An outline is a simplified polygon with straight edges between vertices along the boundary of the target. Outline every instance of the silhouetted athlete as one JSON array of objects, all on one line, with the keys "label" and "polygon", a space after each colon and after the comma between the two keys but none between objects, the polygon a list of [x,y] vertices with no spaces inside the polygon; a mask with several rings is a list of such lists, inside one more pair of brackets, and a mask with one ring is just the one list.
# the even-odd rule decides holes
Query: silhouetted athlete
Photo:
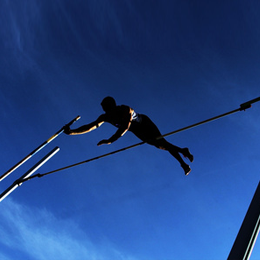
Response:
[{"label": "silhouetted athlete", "polygon": [[140,139],[145,142],[158,148],[167,151],[178,160],[184,170],[186,176],[189,174],[191,170],[189,165],[185,163],[180,155],[181,154],[185,157],[187,157],[192,163],[193,159],[193,155],[190,153],[188,148],[181,148],[174,145],[170,143],[163,138],[158,138],[162,135],[159,130],[155,124],[145,115],[141,114],[137,114],[133,109],[128,106],[124,105],[117,106],[115,100],[111,97],[105,97],[101,103],[101,105],[105,113],[99,116],[97,120],[89,124],[85,125],[73,130],[67,127],[64,132],[69,135],[73,135],[84,134],[89,132],[101,126],[104,122],[108,122],[118,128],[115,134],[108,139],[101,140],[98,144],[98,146],[105,144],[110,144],[112,143],[122,136],[128,131],[130,131],[136,135]]}]

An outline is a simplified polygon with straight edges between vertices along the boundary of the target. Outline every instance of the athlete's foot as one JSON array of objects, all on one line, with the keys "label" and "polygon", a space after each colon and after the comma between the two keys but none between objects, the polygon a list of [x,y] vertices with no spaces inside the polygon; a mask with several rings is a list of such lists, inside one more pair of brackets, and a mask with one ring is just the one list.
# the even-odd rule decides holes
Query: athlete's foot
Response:
[{"label": "athlete's foot", "polygon": [[189,165],[185,164],[186,165],[181,165],[181,167],[182,167],[184,171],[186,176],[189,175],[190,171],[191,173],[191,169]]},{"label": "athlete's foot", "polygon": [[191,161],[189,162],[193,162],[194,157],[193,156],[190,152],[188,148],[183,148],[182,151],[183,156],[189,159]]}]

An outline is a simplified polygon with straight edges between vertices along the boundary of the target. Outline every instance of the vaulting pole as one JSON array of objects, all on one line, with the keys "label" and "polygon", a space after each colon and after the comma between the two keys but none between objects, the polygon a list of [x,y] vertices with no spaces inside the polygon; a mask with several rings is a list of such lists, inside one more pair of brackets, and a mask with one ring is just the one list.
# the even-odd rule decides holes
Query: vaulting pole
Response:
[{"label": "vaulting pole", "polygon": [[49,143],[57,137],[64,131],[65,127],[72,125],[75,122],[80,119],[80,116],[77,116],[77,117],[64,126],[57,132],[47,140],[34,150],[28,155],[15,165],[6,172],[1,176],[0,177],[0,181],[1,181],[5,178],[15,170],[23,164],[38,152],[43,148]]},{"label": "vaulting pole", "polygon": [[260,224],[260,181],[259,183],[252,200],[240,229],[232,248],[228,257],[228,260],[249,260],[255,243],[259,232]]},{"label": "vaulting pole", "polygon": [[31,175],[37,170],[44,164],[60,150],[60,148],[58,147],[56,147],[36,164],[29,170],[17,180],[8,188],[0,195],[0,202],[6,197],[19,186],[22,184],[22,180],[25,178],[27,178]]}]

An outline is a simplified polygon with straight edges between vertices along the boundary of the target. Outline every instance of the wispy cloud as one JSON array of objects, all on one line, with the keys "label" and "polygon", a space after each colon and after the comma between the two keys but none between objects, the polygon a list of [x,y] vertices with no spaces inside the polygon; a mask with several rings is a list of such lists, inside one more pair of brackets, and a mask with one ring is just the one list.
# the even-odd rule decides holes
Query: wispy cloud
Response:
[{"label": "wispy cloud", "polygon": [[67,260],[80,259],[96,259],[100,260],[111,259],[132,259],[116,249],[108,245],[94,245],[80,228],[77,223],[69,219],[59,219],[45,209],[30,208],[23,205],[20,205],[12,200],[8,199],[3,203],[1,204],[0,219],[0,241],[2,254],[1,259],[14,259],[15,252],[19,251],[21,254],[30,259],[51,259]]},{"label": "wispy cloud", "polygon": [[3,16],[0,32],[1,41],[0,42],[3,46],[0,51],[8,54],[8,58],[2,62],[6,62],[5,66],[9,69],[15,67],[15,70],[19,70],[21,72],[31,69],[37,65],[34,57],[37,51],[35,44],[37,37],[37,31],[42,31],[39,27],[41,14],[40,5],[32,1],[25,0],[23,3],[18,2],[14,5],[13,1],[6,0],[1,2],[1,16]]}]

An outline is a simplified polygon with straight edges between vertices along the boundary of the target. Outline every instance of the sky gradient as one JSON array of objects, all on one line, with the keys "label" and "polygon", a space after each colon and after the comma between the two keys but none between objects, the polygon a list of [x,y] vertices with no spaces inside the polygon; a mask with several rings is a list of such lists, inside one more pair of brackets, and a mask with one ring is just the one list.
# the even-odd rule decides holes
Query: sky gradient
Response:
[{"label": "sky gradient", "polygon": [[[260,96],[260,30],[260,1],[179,1],[153,0],[149,1],[127,0],[84,1],[54,0],[34,1],[2,0],[0,5],[0,101],[2,126],[0,130],[1,156],[1,175],[79,114],[82,118],[72,126],[77,127],[95,120],[103,112],[100,103],[105,96],[113,96],[119,104],[130,105],[136,112],[148,115],[164,134],[240,107],[240,104]],[[106,158],[25,183],[0,203],[0,257],[4,260],[24,259],[77,260],[85,259],[106,260],[191,260],[226,259],[231,249],[259,181],[260,143],[260,101],[249,109],[187,131],[168,137],[168,141],[181,147],[188,147],[194,156],[191,174],[186,177],[178,163],[170,154],[148,145],[143,145]],[[5,189],[57,145],[61,150],[40,169],[41,173],[91,158],[139,142],[132,133],[127,133],[113,144],[96,147],[99,141],[110,137],[116,130],[112,125],[104,124],[101,128],[86,135],[74,136],[61,135],[44,149],[0,183],[1,192]],[[260,245],[258,240],[250,259],[257,260],[260,255]]]}]

